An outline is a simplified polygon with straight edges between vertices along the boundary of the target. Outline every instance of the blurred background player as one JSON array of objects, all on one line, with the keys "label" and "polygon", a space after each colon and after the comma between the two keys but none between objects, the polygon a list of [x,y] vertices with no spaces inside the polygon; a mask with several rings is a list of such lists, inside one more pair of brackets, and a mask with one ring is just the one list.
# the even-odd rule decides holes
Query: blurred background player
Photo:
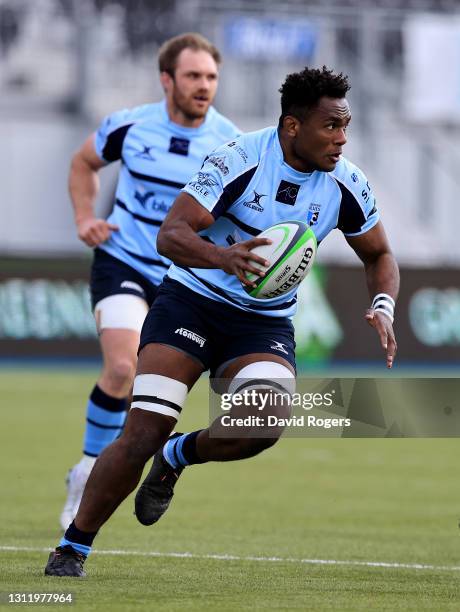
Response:
[{"label": "blurred background player", "polygon": [[[64,531],[76,514],[85,484],[97,457],[105,447],[118,437],[124,425],[128,399],[135,374],[140,331],[145,317],[170,262],[156,251],[156,240],[159,228],[178,192],[200,167],[207,153],[239,133],[238,129],[211,106],[217,90],[220,53],[207,39],[196,33],[187,33],[166,41],[159,50],[160,80],[165,93],[164,101],[113,113],[102,122],[97,132],[90,135],[73,158],[70,171],[69,186],[79,238],[90,247],[95,248],[91,277],[91,295],[103,359],[102,372],[88,400],[82,459],[69,471],[67,482],[67,498],[60,519]],[[107,220],[95,217],[94,206],[99,186],[98,170],[118,159],[121,163],[113,210]]]},{"label": "blurred background player", "polygon": [[[373,196],[362,170],[341,156],[351,115],[346,96],[349,87],[347,78],[323,68],[288,75],[281,89],[282,111],[278,126],[247,134],[218,148],[180,193],[159,234],[158,249],[174,261],[142,328],[137,374],[134,383],[132,409],[121,438],[102,453],[86,485],[81,505],[55,552],[50,553],[45,575],[84,577],[83,565],[98,531],[137,484],[147,459],[157,452],[137,515],[145,523],[157,521],[169,505],[175,483],[184,466],[211,461],[229,461],[252,457],[275,443],[281,431],[265,438],[215,436],[221,428],[219,417],[209,428],[168,438],[180,414],[188,392],[203,372],[209,369],[212,377],[230,379],[229,392],[244,389],[285,389],[292,393],[295,374],[294,333],[291,318],[296,308],[296,289],[263,303],[245,293],[242,284],[250,285],[245,272],[261,273],[253,263],[267,264],[250,250],[269,241],[256,236],[270,225],[293,218],[308,218],[313,196],[316,208],[315,233],[319,243],[337,226],[363,262],[371,304],[365,318],[377,332],[390,369],[397,347],[392,326],[394,305],[399,289],[399,269],[390,250]],[[266,198],[261,206],[252,206],[256,195]],[[230,245],[229,237],[239,235],[239,241]]]}]

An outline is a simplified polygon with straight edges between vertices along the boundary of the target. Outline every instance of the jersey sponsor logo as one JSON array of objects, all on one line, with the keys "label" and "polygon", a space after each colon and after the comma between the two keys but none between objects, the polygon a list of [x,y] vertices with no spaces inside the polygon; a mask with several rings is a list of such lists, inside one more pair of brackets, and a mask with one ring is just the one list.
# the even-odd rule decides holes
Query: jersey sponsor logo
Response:
[{"label": "jersey sponsor logo", "polygon": [[140,203],[143,208],[146,208],[147,203],[150,198],[154,197],[155,193],[156,192],[150,191],[148,191],[144,193],[143,194],[136,190],[134,196],[135,199]]},{"label": "jersey sponsor logo", "polygon": [[150,152],[153,147],[154,146],[149,146],[143,145],[143,151],[140,151],[135,154],[135,157],[140,157],[138,158],[146,159],[152,161],[156,161],[156,159],[152,154],[151,152]]},{"label": "jersey sponsor logo", "polygon": [[352,173],[351,176],[352,179],[355,183],[359,181],[358,175],[356,173]]},{"label": "jersey sponsor logo", "polygon": [[275,343],[269,347],[272,349],[277,350],[286,354],[288,354],[288,352],[285,347],[286,345],[283,343],[274,340],[271,341]]},{"label": "jersey sponsor logo", "polygon": [[309,226],[312,226],[317,224],[321,206],[319,204],[311,203],[308,211],[307,218],[307,222]]},{"label": "jersey sponsor logo", "polygon": [[282,203],[294,206],[301,185],[295,184],[281,179],[277,192],[275,200]]},{"label": "jersey sponsor logo", "polygon": [[206,161],[208,162],[215,166],[224,176],[228,175],[229,171],[229,167],[225,165],[225,157],[221,156],[222,157],[216,156],[211,156],[206,158],[205,163]]},{"label": "jersey sponsor logo", "polygon": [[189,146],[190,142],[188,139],[173,137],[171,137],[170,141],[169,152],[180,155],[187,156],[189,152]]},{"label": "jersey sponsor logo", "polygon": [[196,182],[201,185],[211,187],[217,185],[217,181],[208,173],[200,172],[198,172],[198,177]]},{"label": "jersey sponsor logo", "polygon": [[258,212],[263,212],[264,208],[260,202],[261,198],[266,197],[266,194],[261,194],[257,193],[254,189],[254,197],[252,200],[243,202],[243,205]]},{"label": "jersey sponsor logo", "polygon": [[120,288],[133,290],[138,292],[142,295],[146,294],[145,293],[142,287],[138,284],[132,281],[126,280],[120,284]]},{"label": "jersey sponsor logo", "polygon": [[[145,209],[149,208],[150,210],[165,213],[169,212],[170,206],[162,200],[157,200],[154,198],[155,192],[151,191],[146,192],[143,194],[136,190],[134,197],[141,205]],[[151,202],[149,204],[149,199],[153,198]]]},{"label": "jersey sponsor logo", "polygon": [[205,187],[212,187],[217,185],[217,181],[208,173],[198,172],[197,180],[193,181],[188,184],[191,188],[204,196],[208,196],[209,192]]},{"label": "jersey sponsor logo", "polygon": [[248,159],[248,156],[245,150],[234,141],[233,141],[227,144],[227,146],[235,149],[242,159],[243,159],[244,163],[247,163]]},{"label": "jersey sponsor logo", "polygon": [[206,339],[197,334],[196,333],[181,327],[175,330],[175,334],[178,334],[191,340],[197,343],[201,347],[203,347],[206,341]]}]

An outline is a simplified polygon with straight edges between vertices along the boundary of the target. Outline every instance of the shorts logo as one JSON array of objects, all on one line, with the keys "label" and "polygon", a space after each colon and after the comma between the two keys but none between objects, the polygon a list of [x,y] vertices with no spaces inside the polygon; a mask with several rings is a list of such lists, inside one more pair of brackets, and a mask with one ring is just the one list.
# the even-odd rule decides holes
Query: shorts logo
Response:
[{"label": "shorts logo", "polygon": [[271,349],[277,350],[286,354],[288,354],[288,352],[285,347],[285,344],[274,340],[272,340],[275,344],[270,346]]},{"label": "shorts logo", "polygon": [[321,206],[319,204],[311,203],[309,209],[307,216],[307,222],[309,226],[312,226],[317,224]]},{"label": "shorts logo", "polygon": [[180,155],[187,156],[189,152],[189,147],[190,141],[187,139],[179,138],[175,137],[171,137],[169,149],[169,152]]},{"label": "shorts logo", "polygon": [[244,202],[243,205],[251,209],[255,210],[259,212],[263,212],[264,208],[260,202],[260,201],[262,197],[266,197],[266,194],[258,194],[254,189],[254,196],[253,200]]},{"label": "shorts logo", "polygon": [[125,289],[130,289],[138,292],[143,295],[144,295],[144,291],[141,286],[134,282],[128,280],[124,280],[120,285],[120,288]]},{"label": "shorts logo", "polygon": [[218,169],[224,176],[228,175],[229,171],[229,167],[225,165],[225,157],[221,156],[222,157],[214,156],[210,156],[204,161],[210,163]]},{"label": "shorts logo", "polygon": [[202,348],[206,341],[206,339],[191,331],[184,328],[178,328],[175,330],[175,334],[179,334],[195,342],[201,346]]},{"label": "shorts logo", "polygon": [[292,183],[287,181],[281,180],[277,192],[275,200],[282,203],[290,205],[295,205],[296,200],[300,187],[300,185]]}]

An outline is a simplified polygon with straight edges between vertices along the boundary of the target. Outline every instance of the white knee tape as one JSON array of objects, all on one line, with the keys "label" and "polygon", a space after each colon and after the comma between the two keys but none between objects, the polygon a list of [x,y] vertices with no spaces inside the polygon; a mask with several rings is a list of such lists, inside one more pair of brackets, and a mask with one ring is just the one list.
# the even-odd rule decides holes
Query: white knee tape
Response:
[{"label": "white knee tape", "polygon": [[286,392],[292,395],[295,391],[295,376],[287,367],[279,363],[270,361],[261,361],[252,363],[242,368],[233,379],[229,386],[228,393],[238,393],[245,389],[273,389]]},{"label": "white knee tape", "polygon": [[143,323],[148,312],[148,306],[145,300],[141,297],[129,294],[117,294],[105,298],[96,303],[94,310],[97,326],[99,333],[103,328],[118,329],[127,329],[136,331],[140,333]]},{"label": "white knee tape", "polygon": [[137,408],[173,417],[177,420],[179,417],[188,392],[187,385],[174,379],[160,375],[152,374],[140,374],[135,377],[133,389],[133,400],[130,408]]}]

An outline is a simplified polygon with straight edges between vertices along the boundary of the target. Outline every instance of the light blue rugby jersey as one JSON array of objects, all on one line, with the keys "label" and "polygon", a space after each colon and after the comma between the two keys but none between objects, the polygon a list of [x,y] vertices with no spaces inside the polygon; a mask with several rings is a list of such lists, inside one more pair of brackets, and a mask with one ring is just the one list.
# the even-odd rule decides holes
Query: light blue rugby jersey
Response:
[{"label": "light blue rugby jersey", "polygon": [[[255,132],[245,134],[222,146],[209,156],[202,168],[183,189],[214,215],[216,222],[199,234],[216,245],[223,246],[250,239],[274,224],[290,220],[299,220],[309,223],[320,243],[332,229],[339,228],[347,237],[363,234],[375,225],[379,219],[374,197],[365,176],[358,167],[341,157],[334,171],[305,173],[297,171],[285,163],[276,128],[271,127]],[[179,281],[195,291],[209,298],[231,304],[241,309],[269,316],[293,316],[296,309],[296,288],[279,297],[266,300],[252,298],[245,292],[236,276],[227,274],[221,269],[188,268],[172,264],[167,276]]]},{"label": "light blue rugby jersey", "polygon": [[114,207],[107,221],[119,225],[120,230],[112,233],[110,239],[99,247],[138,271],[155,285],[160,283],[171,262],[157,253],[156,246],[157,235],[161,224],[180,190],[199,168],[209,151],[240,134],[236,126],[211,107],[202,125],[197,128],[182,127],[172,122],[169,118],[165,101],[116,112],[105,118],[97,131],[95,143],[96,153],[106,162],[122,160],[116,191]]}]

